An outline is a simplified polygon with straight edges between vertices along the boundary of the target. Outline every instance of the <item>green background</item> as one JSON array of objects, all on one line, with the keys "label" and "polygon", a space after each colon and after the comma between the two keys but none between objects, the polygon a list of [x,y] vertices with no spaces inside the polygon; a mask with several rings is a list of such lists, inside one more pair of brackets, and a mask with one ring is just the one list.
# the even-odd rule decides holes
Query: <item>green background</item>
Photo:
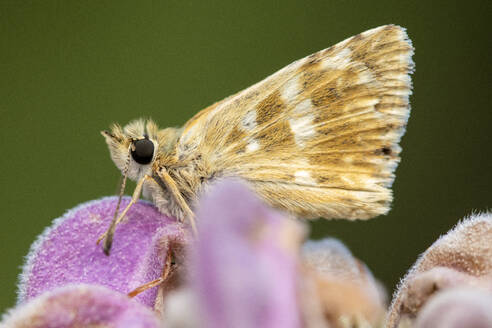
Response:
[{"label": "green background", "polygon": [[180,125],[202,108],[258,81],[293,61],[365,30],[388,23],[394,23],[406,27],[416,49],[412,112],[406,134],[402,141],[403,152],[394,187],[395,200],[390,214],[367,222],[317,221],[311,226],[314,238],[330,235],[340,238],[367,264],[390,291],[422,251],[466,214],[492,206],[490,184],[492,176],[491,133],[492,126],[490,26],[491,1],[243,1],[2,1],[0,5],[0,136],[1,148],[0,313],[14,304],[17,274],[31,243],[51,221],[79,203],[115,193],[119,173],[109,158],[107,148],[99,132],[113,122],[125,123],[137,117],[153,117],[162,127]]}]

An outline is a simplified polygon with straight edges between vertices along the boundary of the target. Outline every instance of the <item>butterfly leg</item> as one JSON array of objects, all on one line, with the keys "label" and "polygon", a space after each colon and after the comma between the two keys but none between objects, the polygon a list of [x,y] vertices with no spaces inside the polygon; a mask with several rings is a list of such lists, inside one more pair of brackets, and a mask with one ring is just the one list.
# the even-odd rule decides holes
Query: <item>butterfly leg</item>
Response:
[{"label": "butterfly leg", "polygon": [[166,260],[162,274],[159,278],[144,284],[136,288],[127,294],[128,296],[133,298],[134,297],[143,292],[149,289],[157,286],[165,282],[171,273],[174,267],[174,257],[171,250],[169,249],[167,253]]},{"label": "butterfly leg", "polygon": [[112,221],[110,226],[106,232],[98,238],[97,243],[98,243],[105,238],[104,246],[103,249],[105,254],[108,255],[111,248],[112,243],[114,234],[117,224],[121,222],[121,221],[125,216],[128,211],[134,203],[135,203],[139,200],[144,183],[148,179],[152,180],[151,176],[146,175],[141,179],[139,180],[134,191],[131,201],[129,203],[120,215]]},{"label": "butterfly leg", "polygon": [[173,196],[175,200],[183,211],[186,217],[189,221],[193,232],[196,237],[197,233],[197,230],[194,217],[194,214],[181,194],[175,182],[165,169],[161,169],[159,172],[159,176],[166,186],[167,188]]}]

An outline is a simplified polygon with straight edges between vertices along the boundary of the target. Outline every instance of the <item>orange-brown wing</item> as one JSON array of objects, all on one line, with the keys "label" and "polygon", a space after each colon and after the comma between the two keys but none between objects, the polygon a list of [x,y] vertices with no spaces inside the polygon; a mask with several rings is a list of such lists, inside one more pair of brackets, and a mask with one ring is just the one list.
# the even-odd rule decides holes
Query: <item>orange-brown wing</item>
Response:
[{"label": "orange-brown wing", "polygon": [[186,124],[177,149],[180,158],[194,157],[199,152],[218,176],[241,177],[270,204],[302,217],[314,217],[364,219],[387,213],[392,199],[391,187],[400,152],[399,141],[404,132],[409,113],[409,96],[411,92],[411,80],[413,47],[403,28],[391,24],[370,30],[295,62],[253,86],[205,109]]}]

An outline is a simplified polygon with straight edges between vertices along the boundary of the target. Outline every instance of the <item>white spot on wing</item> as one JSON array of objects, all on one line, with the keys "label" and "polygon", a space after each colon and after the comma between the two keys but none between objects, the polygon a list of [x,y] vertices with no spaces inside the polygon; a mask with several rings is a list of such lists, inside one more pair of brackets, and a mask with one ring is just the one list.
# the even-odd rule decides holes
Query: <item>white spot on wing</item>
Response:
[{"label": "white spot on wing", "polygon": [[256,140],[252,140],[254,141],[249,142],[247,146],[246,147],[246,152],[253,152],[259,149],[260,145],[259,144]]},{"label": "white spot on wing", "polygon": [[368,70],[364,70],[358,73],[358,84],[365,84],[370,83],[370,82],[375,80],[373,74]]},{"label": "white spot on wing", "polygon": [[312,184],[316,185],[316,183],[308,171],[304,170],[298,170],[300,171],[296,171],[294,175],[295,177],[295,182],[303,184]]},{"label": "white spot on wing", "polygon": [[241,126],[244,130],[249,131],[254,130],[252,129],[256,128],[256,111],[254,110],[249,110],[243,118],[241,122]]},{"label": "white spot on wing", "polygon": [[281,94],[284,99],[288,101],[292,101],[299,93],[300,92],[299,85],[299,77],[297,76],[287,81],[282,89]]},{"label": "white spot on wing", "polygon": [[299,118],[293,118],[289,119],[289,123],[292,131],[294,134],[295,140],[298,145],[302,146],[304,140],[311,138],[316,134],[313,124],[313,116],[309,114],[303,116]]},{"label": "white spot on wing", "polygon": [[306,99],[299,103],[298,103],[294,109],[294,113],[298,115],[306,115],[312,111],[312,106],[311,101],[310,99]]},{"label": "white spot on wing", "polygon": [[393,95],[406,96],[410,93],[410,90],[408,89],[398,90],[398,89],[396,90],[390,90],[389,93]]},{"label": "white spot on wing", "polygon": [[334,55],[326,58],[322,61],[322,68],[327,69],[338,69],[345,68],[351,61],[351,50],[348,48],[344,48]]}]

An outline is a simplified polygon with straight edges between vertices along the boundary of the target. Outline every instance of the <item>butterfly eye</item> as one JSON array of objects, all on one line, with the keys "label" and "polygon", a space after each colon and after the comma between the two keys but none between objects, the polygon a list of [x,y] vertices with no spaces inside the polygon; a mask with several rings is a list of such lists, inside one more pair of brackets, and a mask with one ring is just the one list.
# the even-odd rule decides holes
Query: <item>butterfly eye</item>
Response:
[{"label": "butterfly eye", "polygon": [[150,163],[153,157],[154,149],[154,147],[153,142],[146,138],[147,139],[141,139],[133,142],[133,146],[131,152],[131,154],[134,160],[138,163],[144,165]]}]

